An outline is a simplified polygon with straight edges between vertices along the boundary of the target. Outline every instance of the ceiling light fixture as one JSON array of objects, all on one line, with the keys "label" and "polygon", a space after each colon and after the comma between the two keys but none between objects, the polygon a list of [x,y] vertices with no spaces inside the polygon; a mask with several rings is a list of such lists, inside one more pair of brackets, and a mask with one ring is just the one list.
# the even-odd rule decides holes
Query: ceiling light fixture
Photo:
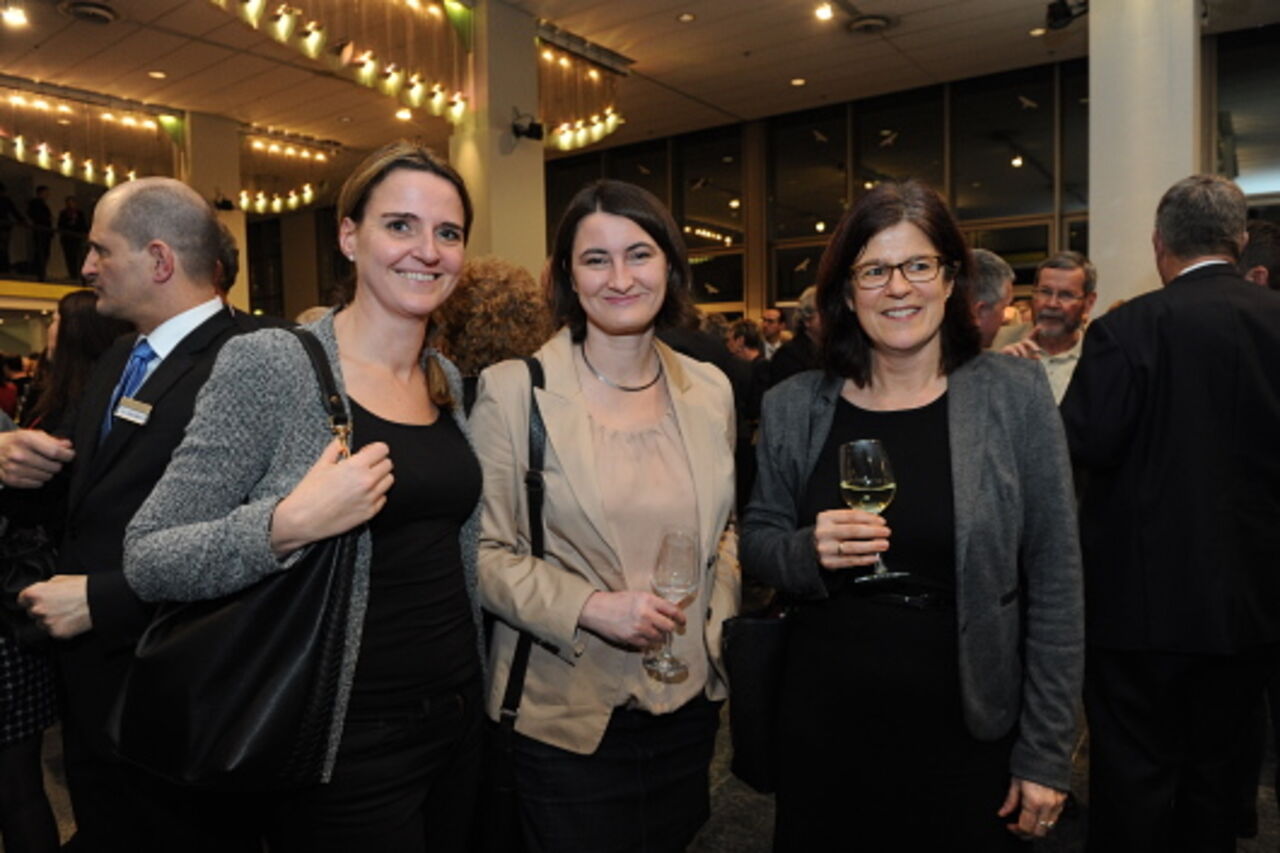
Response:
[{"label": "ceiling light fixture", "polygon": [[1029,31],[1029,35],[1034,38],[1038,38],[1042,37],[1047,34],[1047,29],[1044,27],[1035,27]]},{"label": "ceiling light fixture", "polygon": [[790,80],[790,85],[794,87],[802,87],[807,84],[807,80],[802,77],[797,77]]},{"label": "ceiling light fixture", "polygon": [[395,118],[402,121],[409,121],[412,117],[412,111],[407,108],[401,108],[395,112]]},{"label": "ceiling light fixture", "polygon": [[830,21],[834,16],[834,10],[830,2],[824,2],[816,7],[814,14],[819,20],[826,21]]},{"label": "ceiling light fixture", "polygon": [[162,70],[152,70],[147,72],[148,77],[158,80],[162,80],[167,78],[167,73]]},{"label": "ceiling light fixture", "polygon": [[2,15],[5,25],[16,28],[23,27],[29,23],[24,7],[18,3],[10,1],[5,3]]},{"label": "ceiling light fixture", "polygon": [[1015,168],[1020,168],[1024,165],[1024,161],[1022,155],[1015,155],[1011,160],[1011,166]]},{"label": "ceiling light fixture", "polygon": [[696,14],[689,12],[684,12],[677,16],[677,21],[681,23],[691,23],[696,20]]},{"label": "ceiling light fixture", "polygon": [[1088,0],[1054,0],[1048,3],[1046,11],[1046,26],[1050,29],[1063,29],[1067,27],[1077,18],[1082,16],[1088,12]]}]

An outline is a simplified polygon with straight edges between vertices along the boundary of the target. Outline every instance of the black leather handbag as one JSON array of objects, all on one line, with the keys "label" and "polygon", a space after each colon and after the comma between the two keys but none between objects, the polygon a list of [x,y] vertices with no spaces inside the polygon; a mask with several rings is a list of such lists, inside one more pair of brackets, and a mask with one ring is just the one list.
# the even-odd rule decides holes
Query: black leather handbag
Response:
[{"label": "black leather handbag", "polygon": [[43,528],[18,526],[6,519],[0,519],[0,633],[28,649],[47,648],[51,643],[50,637],[29,617],[18,601],[18,594],[29,585],[49,579],[55,573],[56,549]]},{"label": "black leather handbag", "polygon": [[730,692],[728,706],[733,754],[730,768],[734,775],[758,792],[771,793],[776,790],[779,731],[779,706],[791,611],[783,607],[773,607],[759,613],[736,616],[724,621],[722,631],[722,657],[727,670]]},{"label": "black leather handbag", "polygon": [[[360,527],[341,535],[313,544],[297,563],[239,592],[213,600],[162,604],[140,640],[109,726],[120,757],[179,784],[233,790],[279,790],[321,782],[340,675]],[[349,429],[348,414],[319,341],[307,331],[294,329],[315,367],[333,433],[345,442]]]}]

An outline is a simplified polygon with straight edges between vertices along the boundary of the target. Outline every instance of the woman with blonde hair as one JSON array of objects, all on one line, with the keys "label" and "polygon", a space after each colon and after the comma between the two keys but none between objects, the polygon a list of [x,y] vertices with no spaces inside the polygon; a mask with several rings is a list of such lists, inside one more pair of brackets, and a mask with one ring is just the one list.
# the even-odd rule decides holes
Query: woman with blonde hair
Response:
[{"label": "woman with blonde hair", "polygon": [[356,284],[352,300],[306,328],[320,340],[351,416],[351,456],[331,437],[313,368],[303,347],[289,331],[270,329],[235,338],[226,344],[202,393],[190,426],[165,475],[128,528],[125,573],[138,594],[150,601],[188,601],[227,595],[294,564],[308,545],[367,524],[361,533],[340,684],[333,697],[323,784],[288,794],[272,806],[269,833],[272,851],[466,851],[478,781],[481,678],[479,614],[475,590],[473,521],[482,483],[479,465],[468,443],[458,372],[424,343],[429,319],[455,288],[473,215],[465,186],[456,171],[423,147],[399,141],[373,152],[345,182],[338,199],[339,247],[354,264]]}]

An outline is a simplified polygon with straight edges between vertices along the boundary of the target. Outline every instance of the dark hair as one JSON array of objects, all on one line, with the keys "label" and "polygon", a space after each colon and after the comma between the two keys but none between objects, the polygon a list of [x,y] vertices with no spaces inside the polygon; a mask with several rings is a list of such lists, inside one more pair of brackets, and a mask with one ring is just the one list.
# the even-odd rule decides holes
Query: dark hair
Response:
[{"label": "dark hair", "polygon": [[1243,273],[1259,265],[1268,271],[1268,287],[1273,290],[1280,290],[1280,225],[1264,220],[1251,220],[1247,227],[1249,238],[1240,257],[1238,268]]},{"label": "dark hair", "polygon": [[339,228],[344,219],[349,219],[358,224],[362,221],[366,205],[374,189],[394,171],[401,169],[417,170],[436,175],[452,185],[460,197],[464,211],[463,234],[465,244],[473,221],[473,206],[464,181],[454,168],[426,147],[404,140],[399,140],[385,145],[371,153],[359,164],[342,185],[338,195],[337,216]]},{"label": "dark hair", "polygon": [[1044,269],[1081,270],[1084,274],[1083,294],[1087,296],[1095,291],[1097,277],[1096,268],[1083,253],[1071,250],[1065,250],[1054,254],[1039,263],[1035,272],[1035,280],[1037,284],[1040,272]]},{"label": "dark hair", "polygon": [[729,331],[729,337],[740,338],[746,348],[757,350],[762,349],[762,340],[758,324],[754,321],[749,319],[740,319],[731,325]]},{"label": "dark hair", "polygon": [[692,275],[683,238],[670,213],[656,197],[640,187],[617,180],[601,179],[581,189],[570,202],[558,225],[550,259],[550,296],[554,321],[557,326],[568,324],[574,342],[585,339],[587,319],[574,287],[572,272],[573,245],[580,222],[588,215],[599,212],[625,217],[638,225],[653,239],[666,258],[668,269],[666,295],[655,319],[657,329],[689,325],[692,312],[691,284]]},{"label": "dark hair", "polygon": [[945,265],[942,275],[949,276],[954,287],[946,301],[940,332],[942,354],[940,371],[946,375],[980,353],[980,337],[970,309],[969,284],[973,263],[967,246],[955,220],[942,198],[925,184],[910,180],[882,183],[861,197],[842,219],[822,256],[817,276],[817,305],[822,318],[821,362],[828,373],[852,379],[860,388],[871,382],[871,342],[850,306],[850,268],[867,243],[880,232],[905,221],[915,225],[924,233],[942,257]]},{"label": "dark hair", "polygon": [[524,268],[491,256],[468,260],[464,265],[453,293],[431,316],[438,335],[437,346],[452,360],[464,377],[477,376],[484,368],[501,360],[532,355],[553,333],[545,291]]},{"label": "dark hair", "polygon": [[24,368],[23,360],[21,355],[13,354],[3,354],[2,359],[4,369],[16,372],[21,372]]},{"label": "dark hair", "polygon": [[214,280],[215,285],[224,295],[232,288],[238,278],[240,253],[236,239],[228,225],[224,221],[218,220],[219,238],[218,250]]},{"label": "dark hair", "polygon": [[1244,194],[1234,182],[1218,175],[1193,175],[1176,183],[1164,194],[1157,206],[1155,227],[1168,253],[1179,259],[1187,260],[1208,255],[1225,255],[1236,261],[1241,253],[1241,239],[1246,230],[1247,204]]},{"label": "dark hair", "polygon": [[100,315],[96,310],[97,294],[93,289],[71,291],[60,299],[57,307],[59,323],[52,361],[46,369],[41,371],[41,387],[39,395],[29,414],[23,416],[24,425],[39,423],[47,430],[53,430],[78,401],[84,391],[93,365],[118,337],[133,330],[132,324]]}]

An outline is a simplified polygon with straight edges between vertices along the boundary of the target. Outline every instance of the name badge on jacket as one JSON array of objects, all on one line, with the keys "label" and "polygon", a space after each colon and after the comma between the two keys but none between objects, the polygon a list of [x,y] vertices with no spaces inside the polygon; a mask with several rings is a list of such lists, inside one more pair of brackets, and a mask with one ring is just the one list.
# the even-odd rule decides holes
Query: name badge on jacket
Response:
[{"label": "name badge on jacket", "polygon": [[143,427],[148,421],[152,410],[151,405],[129,397],[123,397],[119,402],[113,416]]}]

